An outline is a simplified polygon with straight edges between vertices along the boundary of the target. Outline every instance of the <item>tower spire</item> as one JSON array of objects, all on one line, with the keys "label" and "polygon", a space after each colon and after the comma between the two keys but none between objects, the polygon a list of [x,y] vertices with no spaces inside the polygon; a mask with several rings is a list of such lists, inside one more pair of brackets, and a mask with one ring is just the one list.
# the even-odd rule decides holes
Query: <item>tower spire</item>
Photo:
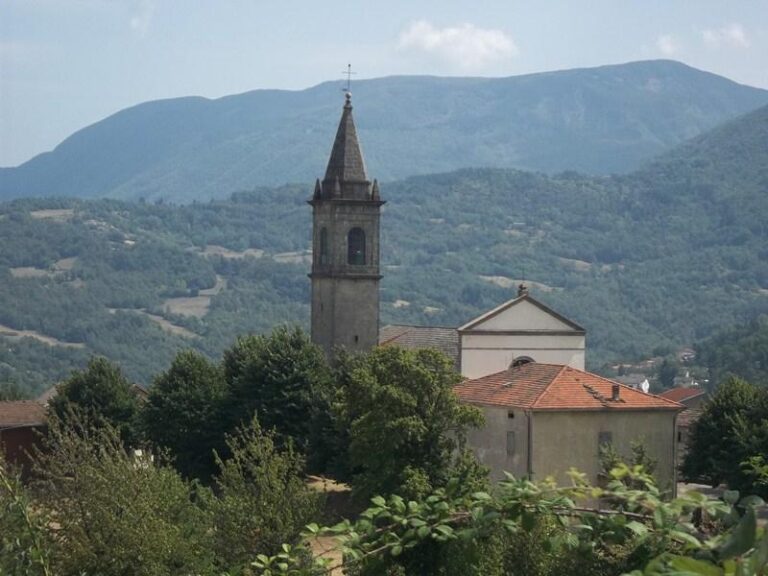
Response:
[{"label": "tower spire", "polygon": [[351,94],[348,90],[345,94],[345,102],[324,179],[324,183],[332,184],[337,177],[343,187],[347,183],[369,183],[352,113]]}]

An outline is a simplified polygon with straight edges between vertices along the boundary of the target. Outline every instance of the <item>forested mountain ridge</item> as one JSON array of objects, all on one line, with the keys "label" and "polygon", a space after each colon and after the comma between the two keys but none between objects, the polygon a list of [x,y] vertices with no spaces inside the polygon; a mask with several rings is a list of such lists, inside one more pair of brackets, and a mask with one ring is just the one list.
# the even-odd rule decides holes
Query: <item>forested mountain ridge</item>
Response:
[{"label": "forested mountain ridge", "polygon": [[[768,91],[750,87],[671,61],[651,61],[503,78],[392,77],[354,82],[355,113],[370,173],[381,181],[472,167],[520,168],[549,172],[576,170],[597,174],[631,171],[648,159],[727,120],[768,103]],[[301,91],[260,90],[213,100],[195,97],[148,102],[117,113],[70,136],[54,150],[40,155],[18,167],[0,169],[0,199],[37,196],[110,197],[124,199],[168,199],[181,202],[229,196],[230,192],[289,182],[311,182],[322,174],[340,110],[340,82],[329,82]]]},{"label": "forested mountain ridge", "polygon": [[[524,277],[535,295],[588,329],[588,363],[593,370],[610,360],[640,358],[659,345],[689,344],[768,312],[768,198],[764,167],[768,166],[768,106],[694,140],[633,174],[614,177],[590,177],[568,172],[552,176],[513,170],[475,169],[411,178],[382,186],[382,195],[388,202],[382,217],[382,321],[455,326],[513,296],[516,284]],[[40,390],[94,353],[119,361],[133,378],[145,383],[168,365],[178,349],[190,346],[216,356],[241,333],[266,331],[280,322],[307,324],[309,313],[308,253],[311,223],[309,185],[258,189],[223,200],[179,206],[109,200],[26,199],[0,205],[0,377]]]}]

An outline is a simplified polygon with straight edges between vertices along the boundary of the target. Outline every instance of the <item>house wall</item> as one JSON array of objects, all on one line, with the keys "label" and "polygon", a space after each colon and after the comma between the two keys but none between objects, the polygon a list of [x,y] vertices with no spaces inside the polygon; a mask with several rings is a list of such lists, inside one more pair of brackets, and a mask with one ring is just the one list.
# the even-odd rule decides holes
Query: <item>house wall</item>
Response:
[{"label": "house wall", "polygon": [[20,427],[5,429],[0,429],[0,450],[6,460],[14,465],[21,467],[23,476],[29,472],[30,460],[29,454],[32,453],[34,447],[39,445],[40,435],[44,428],[35,426]]},{"label": "house wall", "polygon": [[460,334],[461,364],[461,374],[468,378],[477,378],[508,369],[515,358],[527,356],[537,362],[568,365],[581,370],[585,370],[585,336],[581,334],[566,334],[558,333],[552,334],[531,332],[526,334],[483,333],[475,334],[470,332]]},{"label": "house wall", "polygon": [[601,432],[611,432],[611,443],[619,453],[628,457],[631,453],[631,442],[640,440],[644,443],[651,458],[657,461],[655,475],[661,488],[675,490],[675,412],[670,410],[642,411],[602,411],[535,412],[533,418],[533,477],[539,480],[552,474],[560,484],[568,482],[567,471],[572,467],[587,474],[590,481],[596,482],[600,471],[599,452],[599,436]]},{"label": "house wall", "polygon": [[[527,464],[528,460],[528,415],[521,409],[482,406],[482,410],[485,420],[484,426],[469,432],[467,438],[469,445],[479,462],[490,469],[491,477],[493,481],[503,480],[505,470],[517,477],[522,477],[528,474]],[[514,432],[514,454],[508,454],[507,447],[507,432]],[[515,418],[508,417],[511,412]]]}]

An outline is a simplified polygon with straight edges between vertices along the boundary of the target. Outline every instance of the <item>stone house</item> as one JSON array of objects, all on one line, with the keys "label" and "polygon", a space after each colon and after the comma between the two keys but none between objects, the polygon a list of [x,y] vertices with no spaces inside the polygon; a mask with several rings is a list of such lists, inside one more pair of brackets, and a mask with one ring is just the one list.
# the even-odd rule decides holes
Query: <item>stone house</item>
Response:
[{"label": "stone house", "polygon": [[455,388],[460,401],[482,408],[485,419],[484,427],[468,433],[468,443],[480,462],[490,468],[492,480],[503,479],[505,471],[517,476],[538,479],[553,476],[559,484],[568,483],[567,471],[573,467],[586,474],[591,482],[597,482],[601,471],[599,454],[601,445],[610,443],[621,455],[629,455],[633,441],[643,441],[650,457],[657,461],[657,478],[661,487],[674,490],[676,482],[676,418],[684,407],[673,401],[643,392],[571,366],[530,362],[479,378],[465,380]]}]

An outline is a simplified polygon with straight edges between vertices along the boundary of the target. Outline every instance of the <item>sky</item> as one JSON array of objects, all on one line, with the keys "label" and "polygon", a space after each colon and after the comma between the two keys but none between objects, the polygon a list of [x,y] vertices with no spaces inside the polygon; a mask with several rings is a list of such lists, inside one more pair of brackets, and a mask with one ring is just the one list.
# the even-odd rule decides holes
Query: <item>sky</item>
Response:
[{"label": "sky", "polygon": [[14,166],[54,147],[72,133],[122,109],[149,100],[194,95],[212,98],[262,88],[303,89],[328,80],[340,80],[349,62],[359,79],[401,74],[503,76],[660,58],[674,59],[746,84],[768,89],[768,0],[460,0],[0,0],[0,166]]}]

